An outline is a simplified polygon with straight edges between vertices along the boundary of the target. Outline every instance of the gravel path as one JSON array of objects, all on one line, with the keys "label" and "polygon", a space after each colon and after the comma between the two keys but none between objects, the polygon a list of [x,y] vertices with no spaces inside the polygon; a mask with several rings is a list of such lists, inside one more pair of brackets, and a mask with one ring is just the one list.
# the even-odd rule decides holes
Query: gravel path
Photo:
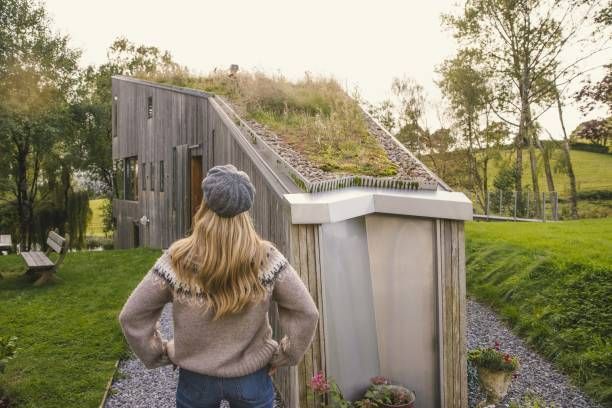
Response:
[{"label": "gravel path", "polygon": [[[178,378],[178,370],[173,371],[172,366],[166,366],[155,369],[148,369],[137,359],[123,360],[119,366],[119,373],[112,386],[111,392],[104,407],[111,408],[128,407],[132,408],[149,407],[163,408],[170,407],[175,407],[175,395]],[[170,303],[164,308],[160,321],[162,335],[166,338],[172,338],[172,307]]]},{"label": "gravel path", "polygon": [[[467,341],[468,349],[492,345],[496,340],[500,342],[502,350],[518,356],[521,363],[518,377],[514,380],[506,397],[497,407],[507,407],[511,401],[521,399],[525,393],[532,392],[557,408],[604,408],[600,405],[593,402],[579,390],[570,384],[566,376],[557,371],[552,365],[534,352],[520,339],[509,330],[489,308],[471,300],[467,301],[467,322],[468,326]],[[105,406],[107,408],[142,408],[147,407],[170,408],[175,406],[175,394],[179,371],[173,371],[170,365],[152,370],[146,369],[140,361],[134,358],[120,362],[119,374],[114,382]],[[161,319],[161,330],[165,338],[172,338],[172,311],[170,303],[164,309]],[[470,387],[469,406],[473,407],[484,398],[476,387]],[[224,408],[229,406],[222,404]]]},{"label": "gravel path", "polygon": [[[507,396],[495,407],[507,407],[511,401],[522,399],[523,395],[530,391],[541,398],[547,403],[559,408],[600,408],[600,405],[592,401],[578,389],[569,383],[569,379],[553,367],[551,363],[545,360],[533,351],[519,338],[510,331],[489,308],[469,299],[467,305],[467,324],[468,328],[467,339],[468,350],[480,347],[492,346],[496,340],[500,342],[502,351],[518,356],[521,365],[517,377],[512,383]],[[473,407],[484,398],[476,387],[470,387],[470,401],[469,406]]]}]

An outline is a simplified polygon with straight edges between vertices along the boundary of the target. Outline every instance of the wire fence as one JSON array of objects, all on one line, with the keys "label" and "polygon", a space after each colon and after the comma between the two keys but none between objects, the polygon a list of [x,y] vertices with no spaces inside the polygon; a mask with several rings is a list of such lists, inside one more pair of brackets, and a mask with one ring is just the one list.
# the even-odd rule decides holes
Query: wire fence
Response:
[{"label": "wire fence", "polygon": [[471,193],[466,194],[471,197],[474,207],[474,214],[481,216],[496,217],[512,219],[535,219],[544,221],[549,220],[557,221],[559,218],[559,197],[557,192],[546,192],[536,193],[532,191],[520,191],[491,190],[482,195],[478,195]]}]

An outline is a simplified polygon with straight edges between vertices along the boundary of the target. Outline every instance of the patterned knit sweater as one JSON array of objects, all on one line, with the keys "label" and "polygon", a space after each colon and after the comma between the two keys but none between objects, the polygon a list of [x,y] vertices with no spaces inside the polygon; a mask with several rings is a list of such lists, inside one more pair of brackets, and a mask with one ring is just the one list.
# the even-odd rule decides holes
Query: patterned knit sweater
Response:
[{"label": "patterned knit sweater", "polygon": [[[278,250],[270,245],[268,249],[266,260],[260,270],[260,279],[266,289],[265,299],[258,303],[253,303],[238,314],[227,315],[215,321],[212,310],[206,310],[206,296],[178,279],[171,265],[169,253],[164,252],[157,260],[128,298],[119,316],[121,327],[131,349],[147,368],[153,368],[173,363],[188,370],[219,377],[235,377],[249,374],[269,364],[277,367],[297,364],[312,341],[319,315],[316,306],[304,284],[295,270]],[[164,304],[173,302],[174,339],[163,339],[159,330],[159,320]],[[272,300],[277,303],[279,322],[284,338],[279,341],[273,340],[268,311]]]}]

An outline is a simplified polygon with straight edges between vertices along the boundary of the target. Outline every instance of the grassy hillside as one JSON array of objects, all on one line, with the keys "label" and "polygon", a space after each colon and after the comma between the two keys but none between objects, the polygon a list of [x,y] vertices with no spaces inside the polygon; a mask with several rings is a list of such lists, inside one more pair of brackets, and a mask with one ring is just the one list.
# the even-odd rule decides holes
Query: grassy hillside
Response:
[{"label": "grassy hillside", "polygon": [[127,348],[117,320],[118,313],[130,293],[159,255],[159,251],[139,249],[120,251],[68,253],[58,275],[63,280],[56,284],[40,288],[35,287],[21,276],[24,271],[23,261],[18,255],[0,256],[0,272],[5,276],[0,281],[0,336],[17,336],[18,355],[8,363],[4,374],[0,375],[0,388],[4,389],[16,406],[23,408],[71,408],[98,407],[117,359],[126,353]]},{"label": "grassy hillside", "polygon": [[569,375],[590,394],[612,407],[612,301],[612,219],[602,219],[540,224],[522,223],[468,223],[466,252],[468,291],[470,295],[494,308],[520,334],[533,346]]},{"label": "grassy hillside", "polygon": [[[578,191],[582,192],[606,190],[612,191],[612,154],[605,154],[574,150],[571,155],[577,182]],[[494,179],[502,165],[509,162],[514,157],[514,153],[510,151],[504,151],[500,160],[494,162],[489,175],[492,188]],[[567,176],[563,173],[556,171],[553,175],[556,190],[561,194],[567,194],[569,191],[569,184]],[[532,183],[528,152],[526,149],[523,153],[524,166],[523,164],[523,182],[526,187],[530,187]],[[540,188],[546,190],[547,187],[542,159],[538,151],[537,155],[538,159],[539,182]],[[556,152],[551,163],[553,170],[559,167],[559,160],[561,160],[561,156],[560,152]]]}]

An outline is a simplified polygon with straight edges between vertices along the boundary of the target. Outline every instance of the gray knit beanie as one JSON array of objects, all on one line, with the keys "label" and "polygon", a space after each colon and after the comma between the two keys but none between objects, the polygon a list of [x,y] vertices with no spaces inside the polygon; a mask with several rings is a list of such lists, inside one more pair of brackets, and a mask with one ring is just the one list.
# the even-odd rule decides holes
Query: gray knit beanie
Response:
[{"label": "gray knit beanie", "polygon": [[207,175],[202,182],[202,190],[208,207],[221,217],[232,217],[250,209],[253,202],[255,192],[255,188],[251,182],[249,176],[244,172],[239,170],[232,164],[214,166],[208,171]]}]

